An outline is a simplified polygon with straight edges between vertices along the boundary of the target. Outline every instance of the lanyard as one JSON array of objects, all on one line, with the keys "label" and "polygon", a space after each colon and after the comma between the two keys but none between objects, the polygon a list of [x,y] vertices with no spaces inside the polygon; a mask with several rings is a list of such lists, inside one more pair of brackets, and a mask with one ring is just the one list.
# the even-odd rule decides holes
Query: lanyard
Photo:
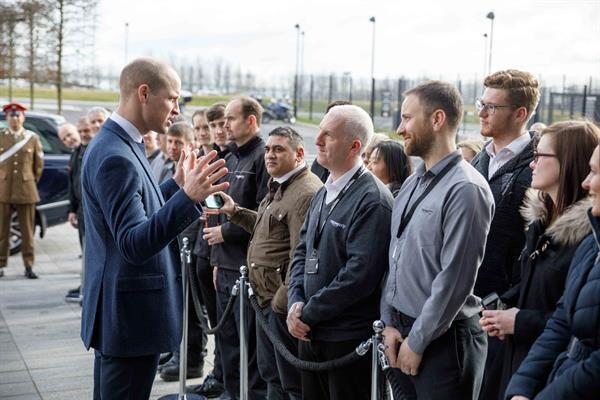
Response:
[{"label": "lanyard", "polygon": [[439,182],[454,166],[460,162],[462,158],[457,156],[456,158],[452,160],[445,166],[443,170],[438,173],[427,187],[423,193],[416,199],[414,203],[410,209],[407,214],[408,205],[419,183],[417,183],[411,192],[408,200],[407,205],[404,209],[401,218],[401,222],[398,229],[397,235],[397,239],[399,239],[410,221],[417,207]]},{"label": "lanyard", "polygon": [[321,224],[321,215],[326,196],[327,194],[325,193],[320,204],[318,211],[318,217],[316,229],[313,242],[313,247],[316,251],[318,249],[324,228],[331,214],[336,207],[352,185],[357,181],[364,171],[364,166],[361,166],[355,173],[333,201],[326,216],[323,224]]}]

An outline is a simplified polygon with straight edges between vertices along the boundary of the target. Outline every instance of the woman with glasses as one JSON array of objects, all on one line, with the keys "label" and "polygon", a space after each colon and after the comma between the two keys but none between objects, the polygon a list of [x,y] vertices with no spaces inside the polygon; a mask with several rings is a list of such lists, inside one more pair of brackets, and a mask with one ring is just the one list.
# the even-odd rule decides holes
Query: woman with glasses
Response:
[{"label": "woman with glasses", "polygon": [[380,142],[376,145],[370,155],[368,165],[368,169],[387,186],[395,197],[406,179],[412,172],[410,161],[404,150],[403,146],[398,142],[390,140]]},{"label": "woman with glasses", "polygon": [[583,188],[580,184],[589,172],[588,162],[600,137],[600,129],[589,122],[577,121],[567,121],[553,124],[542,132],[531,163],[532,181],[522,213],[528,223],[525,246],[518,261],[521,279],[518,283],[501,296],[508,310],[483,310],[480,322],[483,329],[491,336],[496,336],[505,341],[504,358],[498,357],[491,370],[487,372],[488,379],[480,398],[491,399],[496,398],[503,399],[506,387],[511,377],[517,370],[554,311],[558,300],[562,296],[569,266],[579,244],[591,231],[586,212],[590,205],[587,188]]},{"label": "woman with glasses", "polygon": [[542,399],[597,399],[600,391],[600,240],[600,146],[597,146],[590,161],[591,171],[582,186],[590,192],[592,199],[591,208],[588,212],[588,222],[593,232],[581,243],[573,258],[563,296],[542,334],[534,344],[530,352],[510,382],[506,394],[506,399],[517,400]]}]

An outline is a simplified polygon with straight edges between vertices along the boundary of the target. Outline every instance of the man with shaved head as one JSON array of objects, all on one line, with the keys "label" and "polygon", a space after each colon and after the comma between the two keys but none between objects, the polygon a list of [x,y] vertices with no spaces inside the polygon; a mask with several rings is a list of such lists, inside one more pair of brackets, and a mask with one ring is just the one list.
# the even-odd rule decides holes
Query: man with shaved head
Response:
[{"label": "man with shaved head", "polygon": [[59,138],[66,147],[73,150],[79,147],[81,143],[81,140],[79,134],[75,125],[68,123],[59,126],[58,134]]},{"label": "man with shaved head", "polygon": [[107,119],[87,150],[83,162],[82,185],[86,231],[84,292],[81,335],[86,348],[95,348],[94,379],[94,399],[149,399],[160,353],[171,352],[178,348],[182,334],[182,289],[176,237],[191,223],[199,218],[201,213],[198,203],[214,192],[228,188],[228,183],[214,184],[227,174],[223,159],[210,164],[217,154],[213,152],[198,160],[194,153],[180,157],[174,177],[158,186],[145,155],[142,137],[150,131],[165,132],[179,112],[180,79],[175,71],[163,62],[149,58],[140,58],[131,62],[122,70],[120,80],[120,100],[117,110]]}]

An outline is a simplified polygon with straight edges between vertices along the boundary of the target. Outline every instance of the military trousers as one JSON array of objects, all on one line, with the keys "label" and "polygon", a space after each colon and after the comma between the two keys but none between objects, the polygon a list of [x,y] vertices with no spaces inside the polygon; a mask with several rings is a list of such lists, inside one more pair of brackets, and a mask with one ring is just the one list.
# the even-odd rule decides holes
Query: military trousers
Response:
[{"label": "military trousers", "polygon": [[21,245],[21,251],[24,264],[25,267],[32,267],[34,263],[34,242],[35,220],[35,204],[20,204],[0,203],[0,268],[6,267],[9,254],[10,227],[12,207],[16,210],[20,227],[22,244]]}]

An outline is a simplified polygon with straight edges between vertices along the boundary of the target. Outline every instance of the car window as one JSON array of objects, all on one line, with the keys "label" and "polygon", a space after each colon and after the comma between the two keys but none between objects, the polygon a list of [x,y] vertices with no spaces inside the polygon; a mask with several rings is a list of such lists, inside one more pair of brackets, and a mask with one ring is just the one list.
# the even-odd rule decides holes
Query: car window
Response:
[{"label": "car window", "polygon": [[[56,128],[52,126],[46,119],[26,117],[24,128],[37,134],[42,145],[43,150],[45,154],[69,154],[70,152],[59,139],[56,134]],[[0,118],[0,129],[4,129],[7,128],[7,121]]]}]

